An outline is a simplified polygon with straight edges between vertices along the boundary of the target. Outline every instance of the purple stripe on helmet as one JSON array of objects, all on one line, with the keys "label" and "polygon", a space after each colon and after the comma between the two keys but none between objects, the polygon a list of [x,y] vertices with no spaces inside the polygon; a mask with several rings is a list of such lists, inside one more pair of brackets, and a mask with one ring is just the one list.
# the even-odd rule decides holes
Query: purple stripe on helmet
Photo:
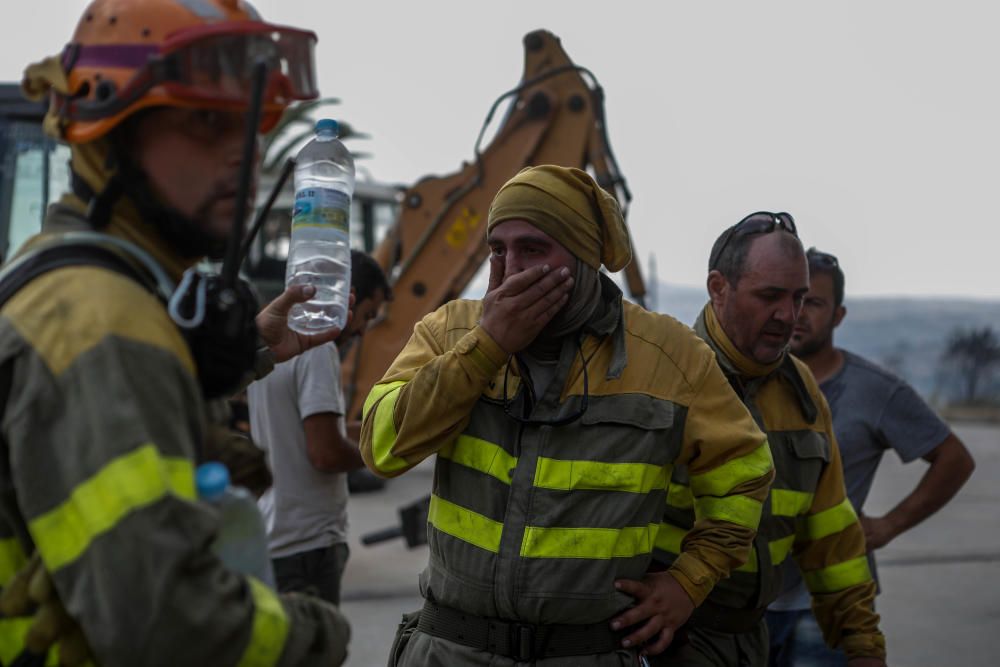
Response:
[{"label": "purple stripe on helmet", "polygon": [[151,56],[159,53],[158,47],[151,45],[94,45],[90,46],[81,46],[76,55],[75,66],[96,67],[102,66],[107,67],[139,68],[147,64]]}]

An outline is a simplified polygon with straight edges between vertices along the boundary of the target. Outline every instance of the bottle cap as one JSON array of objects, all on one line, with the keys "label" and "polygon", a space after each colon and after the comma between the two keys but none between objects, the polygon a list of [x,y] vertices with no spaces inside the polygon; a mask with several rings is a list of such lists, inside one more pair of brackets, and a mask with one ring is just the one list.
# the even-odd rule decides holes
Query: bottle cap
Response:
[{"label": "bottle cap", "polygon": [[339,136],[339,125],[337,121],[333,119],[325,118],[317,121],[315,127],[315,132],[318,134],[331,134],[334,136]]},{"label": "bottle cap", "polygon": [[211,500],[222,495],[230,483],[229,471],[224,464],[217,462],[208,462],[198,466],[196,470],[196,486],[199,497],[205,500]]}]

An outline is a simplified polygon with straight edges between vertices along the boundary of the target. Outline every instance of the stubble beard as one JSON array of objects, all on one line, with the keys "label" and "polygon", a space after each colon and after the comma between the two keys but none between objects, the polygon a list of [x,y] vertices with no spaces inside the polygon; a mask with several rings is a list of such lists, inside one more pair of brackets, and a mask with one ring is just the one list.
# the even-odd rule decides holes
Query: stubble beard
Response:
[{"label": "stubble beard", "polygon": [[812,356],[826,348],[832,342],[833,328],[833,319],[831,316],[831,320],[814,335],[805,338],[802,342],[795,344],[793,335],[792,348],[793,354],[801,359],[805,359]]}]

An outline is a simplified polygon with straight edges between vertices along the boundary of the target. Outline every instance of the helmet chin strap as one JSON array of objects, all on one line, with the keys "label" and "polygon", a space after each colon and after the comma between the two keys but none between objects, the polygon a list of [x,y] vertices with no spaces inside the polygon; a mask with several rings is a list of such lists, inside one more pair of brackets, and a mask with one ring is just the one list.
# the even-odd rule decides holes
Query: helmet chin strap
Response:
[{"label": "helmet chin strap", "polygon": [[218,253],[218,245],[198,221],[183,214],[175,208],[165,203],[156,195],[145,172],[128,155],[119,141],[113,141],[114,159],[118,165],[114,175],[122,184],[123,192],[134,204],[142,220],[154,226],[169,246],[183,258],[197,258]]},{"label": "helmet chin strap", "polygon": [[76,171],[71,171],[71,184],[73,192],[88,205],[86,218],[94,229],[100,231],[110,223],[114,208],[121,198],[126,197],[134,204],[142,222],[153,226],[167,244],[179,255],[186,258],[196,258],[207,256],[214,258],[221,257],[226,242],[213,239],[196,220],[163,203],[154,193],[144,172],[128,158],[117,142],[113,142],[112,152],[108,160],[113,169],[112,175],[102,190],[97,193]]},{"label": "helmet chin strap", "polygon": [[125,191],[137,209],[142,219],[153,225],[167,244],[176,252],[186,258],[197,258],[208,256],[214,259],[220,257],[225,246],[225,241],[220,242],[213,239],[200,223],[194,219],[186,216],[174,208],[163,204],[150,187],[145,175],[140,172],[129,169],[124,171]]}]

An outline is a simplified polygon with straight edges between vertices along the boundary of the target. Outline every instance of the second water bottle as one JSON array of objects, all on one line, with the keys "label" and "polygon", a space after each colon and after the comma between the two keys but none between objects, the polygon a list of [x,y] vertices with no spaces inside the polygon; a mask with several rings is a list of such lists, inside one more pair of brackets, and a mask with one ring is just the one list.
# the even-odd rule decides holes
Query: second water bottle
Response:
[{"label": "second water bottle", "polygon": [[220,514],[220,531],[212,545],[212,550],[229,569],[247,575],[253,576],[273,589],[276,587],[272,564],[269,554],[265,526],[256,502],[247,490],[231,485],[227,468],[222,463],[211,462],[200,465],[196,471],[196,482],[199,498],[215,508]]}]

